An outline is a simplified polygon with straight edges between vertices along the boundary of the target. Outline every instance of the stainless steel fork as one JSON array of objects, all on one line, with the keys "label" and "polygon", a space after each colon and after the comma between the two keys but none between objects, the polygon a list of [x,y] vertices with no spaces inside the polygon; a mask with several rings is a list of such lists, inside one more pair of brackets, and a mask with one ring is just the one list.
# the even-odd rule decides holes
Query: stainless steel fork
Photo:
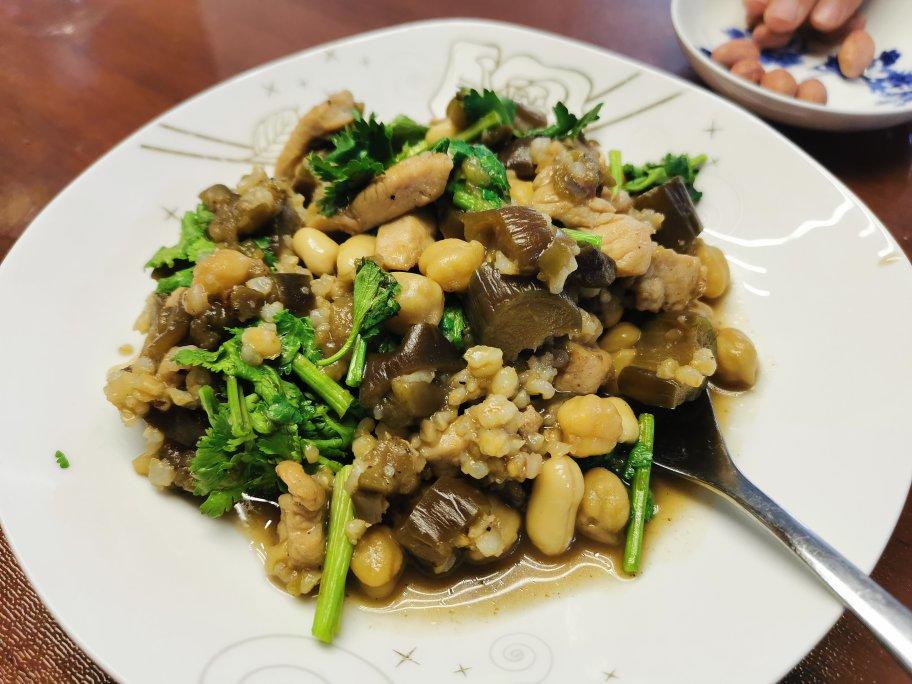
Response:
[{"label": "stainless steel fork", "polygon": [[683,476],[720,494],[743,507],[794,552],[873,633],[907,671],[912,673],[912,613],[898,601],[837,551],[796,520],[746,478],[733,463],[722,438],[708,394],[704,392],[699,398],[672,411],[657,411],[654,453],[654,465],[660,469]]}]

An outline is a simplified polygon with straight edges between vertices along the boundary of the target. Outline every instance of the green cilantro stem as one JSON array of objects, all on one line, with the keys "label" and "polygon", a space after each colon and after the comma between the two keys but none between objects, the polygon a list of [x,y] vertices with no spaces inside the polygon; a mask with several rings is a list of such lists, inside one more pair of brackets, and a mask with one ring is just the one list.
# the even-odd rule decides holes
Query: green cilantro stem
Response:
[{"label": "green cilantro stem", "polygon": [[218,410],[218,402],[213,388],[209,385],[201,386],[198,392],[200,403],[207,415],[211,426],[213,424]]},{"label": "green cilantro stem", "polygon": [[252,426],[245,398],[240,389],[238,379],[232,375],[228,375],[226,379],[229,410],[229,417],[232,430],[232,434],[236,437],[246,437],[252,435]]},{"label": "green cilantro stem", "polygon": [[654,416],[648,413],[643,413],[639,417],[640,436],[628,459],[636,464],[631,489],[631,518],[628,526],[623,561],[623,570],[630,574],[638,574],[640,570],[644,531],[649,507],[649,484],[650,480],[655,427]]},{"label": "green cilantro stem", "polygon": [[361,385],[367,353],[367,341],[359,334],[356,339],[352,356],[349,365],[345,381],[346,385],[353,388]]},{"label": "green cilantro stem", "polygon": [[562,231],[578,243],[584,245],[590,245],[600,249],[602,244],[602,236],[584,231],[575,229],[561,228]]},{"label": "green cilantro stem", "polygon": [[668,179],[666,170],[662,167],[657,167],[648,171],[647,175],[641,177],[635,180],[625,183],[624,189],[632,193],[640,192],[649,188],[655,185],[659,185]]},{"label": "green cilantro stem", "polygon": [[345,586],[353,550],[353,546],[346,535],[346,526],[354,517],[354,507],[351,497],[344,487],[351,471],[351,465],[342,468],[335,474],[330,508],[328,533],[325,559],[312,627],[312,635],[324,643],[331,643],[339,628],[343,606]]},{"label": "green cilantro stem", "polygon": [[[494,111],[490,111],[464,130],[452,136],[455,139],[468,142],[473,140],[480,136],[483,132],[502,123],[502,119],[498,112]],[[422,142],[402,150],[397,156],[395,160],[397,162],[409,157],[428,151],[433,144],[423,140]]]},{"label": "green cilantro stem", "polygon": [[625,180],[621,152],[618,150],[610,150],[608,154],[610,175],[614,179],[615,183],[612,189],[612,194],[617,195],[618,191],[624,184]]},{"label": "green cilantro stem", "polygon": [[353,395],[329,377],[316,365],[303,355],[299,353],[292,362],[292,368],[299,378],[318,394],[340,417],[344,415],[354,401]]},{"label": "green cilantro stem", "polygon": [[691,170],[695,171],[699,169],[708,160],[708,156],[706,154],[702,154],[690,159],[690,166]]}]

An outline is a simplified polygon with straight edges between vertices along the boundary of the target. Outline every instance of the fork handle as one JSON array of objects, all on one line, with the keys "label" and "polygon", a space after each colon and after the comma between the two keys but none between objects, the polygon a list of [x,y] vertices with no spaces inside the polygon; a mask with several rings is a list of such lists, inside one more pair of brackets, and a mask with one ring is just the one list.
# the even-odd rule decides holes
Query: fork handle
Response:
[{"label": "fork handle", "polygon": [[800,523],[736,470],[737,477],[718,487],[720,491],[740,504],[771,531],[818,575],[850,610],[870,629],[877,638],[893,655],[906,671],[912,673],[912,612],[836,550]]}]

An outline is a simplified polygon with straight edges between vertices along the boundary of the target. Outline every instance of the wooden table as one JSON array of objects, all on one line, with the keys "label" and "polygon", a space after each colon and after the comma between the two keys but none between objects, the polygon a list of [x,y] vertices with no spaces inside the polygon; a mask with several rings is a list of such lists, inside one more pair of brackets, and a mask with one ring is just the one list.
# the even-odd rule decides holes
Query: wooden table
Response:
[{"label": "wooden table", "polygon": [[[561,33],[635,57],[691,80],[697,80],[676,44],[665,0],[528,0],[518,3],[465,0],[457,4],[438,0],[350,0],[346,2],[217,0],[4,0],[0,5],[0,258],[47,202],[94,160],[146,121],[197,92],[249,67],[329,40],[401,22],[454,15],[477,16],[517,22]],[[829,134],[783,128],[783,132],[842,179],[879,215],[909,255],[912,230],[912,126],[871,133]],[[77,648],[45,610],[18,567],[0,533],[0,681],[109,681],[106,675]],[[785,679],[790,682],[843,681],[906,681],[902,672],[853,616],[844,616],[819,645]],[[912,605],[912,504],[907,500],[901,519],[872,576],[904,602]]]}]

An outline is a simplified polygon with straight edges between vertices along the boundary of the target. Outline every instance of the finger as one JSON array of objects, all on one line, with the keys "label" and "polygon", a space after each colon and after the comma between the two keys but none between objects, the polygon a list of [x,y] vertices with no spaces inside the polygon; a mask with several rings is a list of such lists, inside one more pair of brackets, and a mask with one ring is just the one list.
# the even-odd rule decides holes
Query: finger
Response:
[{"label": "finger", "polygon": [[862,0],[820,0],[811,14],[811,23],[818,31],[827,32],[836,30],[851,17],[861,4]]},{"label": "finger", "polygon": [[768,0],[743,0],[746,14],[746,20],[748,27],[752,27],[760,21],[768,5]]},{"label": "finger", "polygon": [[841,43],[850,32],[857,30],[864,30],[866,27],[866,18],[860,14],[856,14],[834,31],[824,33],[817,31],[813,34],[822,42],[830,44]]},{"label": "finger", "polygon": [[786,33],[794,31],[804,22],[816,0],[771,0],[764,14],[764,22],[774,33]]},{"label": "finger", "polygon": [[752,38],[756,44],[761,50],[772,49],[778,49],[786,46],[789,42],[794,34],[790,33],[781,34],[772,32],[766,24],[762,23],[755,27],[752,33]]}]

